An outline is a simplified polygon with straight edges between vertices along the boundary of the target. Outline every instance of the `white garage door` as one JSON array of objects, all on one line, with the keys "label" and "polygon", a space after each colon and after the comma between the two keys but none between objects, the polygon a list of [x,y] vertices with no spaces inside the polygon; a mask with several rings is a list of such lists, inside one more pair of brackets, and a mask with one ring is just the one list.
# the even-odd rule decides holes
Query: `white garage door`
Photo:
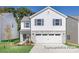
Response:
[{"label": "white garage door", "polygon": [[36,34],[36,43],[62,43],[62,34]]}]

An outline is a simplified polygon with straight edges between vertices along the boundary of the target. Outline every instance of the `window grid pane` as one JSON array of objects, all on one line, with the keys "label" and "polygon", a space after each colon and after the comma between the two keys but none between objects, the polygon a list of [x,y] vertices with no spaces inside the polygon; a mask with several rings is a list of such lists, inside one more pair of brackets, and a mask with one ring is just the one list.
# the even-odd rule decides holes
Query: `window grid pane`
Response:
[{"label": "window grid pane", "polygon": [[25,28],[30,27],[30,22],[25,22],[24,25]]},{"label": "window grid pane", "polygon": [[53,25],[59,26],[57,25],[62,25],[62,19],[53,19]]},{"label": "window grid pane", "polygon": [[35,25],[39,25],[40,26],[44,25],[44,19],[35,19]]}]

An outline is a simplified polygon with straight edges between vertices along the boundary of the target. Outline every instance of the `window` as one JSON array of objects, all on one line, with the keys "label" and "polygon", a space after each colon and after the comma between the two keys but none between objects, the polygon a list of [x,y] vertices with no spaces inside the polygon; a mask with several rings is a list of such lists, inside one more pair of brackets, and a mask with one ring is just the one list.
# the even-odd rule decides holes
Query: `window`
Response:
[{"label": "window", "polygon": [[36,36],[41,36],[41,34],[36,34]]},{"label": "window", "polygon": [[12,29],[14,27],[13,23],[12,25]]},{"label": "window", "polygon": [[67,40],[70,40],[70,35],[67,35]]},{"label": "window", "polygon": [[29,28],[30,26],[30,22],[28,21],[29,22],[25,22],[24,25],[25,28]]},{"label": "window", "polygon": [[55,34],[56,36],[60,36],[60,34]]},{"label": "window", "polygon": [[44,19],[35,19],[35,25],[42,26],[44,25]]},{"label": "window", "polygon": [[47,36],[47,34],[43,34],[43,36]]},{"label": "window", "polygon": [[49,34],[49,36],[53,36],[55,34]]},{"label": "window", "polygon": [[53,19],[53,24],[54,26],[58,26],[62,25],[62,19]]}]

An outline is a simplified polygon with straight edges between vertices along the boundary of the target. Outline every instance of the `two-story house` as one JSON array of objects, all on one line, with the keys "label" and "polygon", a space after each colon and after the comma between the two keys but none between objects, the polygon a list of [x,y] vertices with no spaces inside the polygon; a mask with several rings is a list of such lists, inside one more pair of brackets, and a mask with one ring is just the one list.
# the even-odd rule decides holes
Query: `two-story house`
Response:
[{"label": "two-story house", "polygon": [[23,41],[27,41],[32,40],[32,42],[37,43],[65,43],[66,39],[66,20],[67,16],[50,7],[47,7],[42,10],[36,13],[31,16],[28,17],[24,16],[21,22],[20,38],[21,43]]},{"label": "two-story house", "polygon": [[50,7],[47,7],[42,10],[36,13],[31,16],[28,17],[24,16],[21,22],[20,38],[21,43],[22,42],[25,41],[29,41],[30,40],[35,43],[40,43],[40,44],[44,43],[48,43],[52,44],[50,43],[55,44],[53,43],[59,44],[66,43],[64,42],[68,41],[72,43],[79,44],[79,35],[78,37],[79,33],[79,16],[67,16],[54,9]]}]

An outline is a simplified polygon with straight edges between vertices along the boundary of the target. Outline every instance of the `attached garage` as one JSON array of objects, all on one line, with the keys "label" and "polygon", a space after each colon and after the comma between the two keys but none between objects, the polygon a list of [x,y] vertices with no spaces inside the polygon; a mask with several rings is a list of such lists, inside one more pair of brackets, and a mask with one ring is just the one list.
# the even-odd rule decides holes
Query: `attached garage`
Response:
[{"label": "attached garage", "polygon": [[62,43],[62,34],[60,33],[55,33],[51,34],[36,34],[35,39],[36,39],[36,43]]}]

